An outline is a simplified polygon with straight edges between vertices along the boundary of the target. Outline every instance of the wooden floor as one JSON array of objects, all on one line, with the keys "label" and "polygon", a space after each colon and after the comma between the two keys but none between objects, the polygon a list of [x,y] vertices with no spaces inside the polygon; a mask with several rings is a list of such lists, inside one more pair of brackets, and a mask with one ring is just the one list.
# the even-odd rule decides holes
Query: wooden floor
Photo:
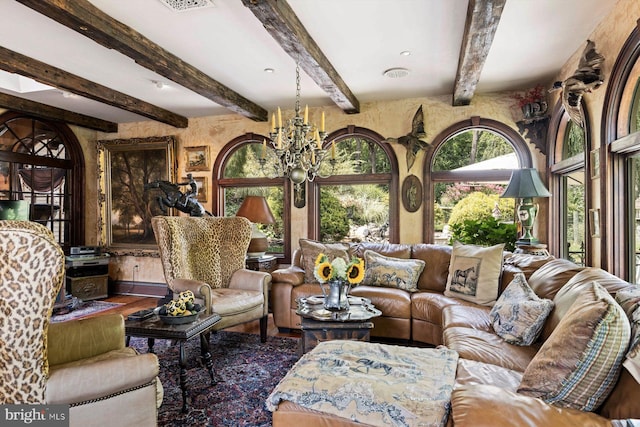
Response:
[{"label": "wooden floor", "polygon": [[[136,311],[156,307],[160,298],[123,295],[113,295],[103,301],[121,303],[122,305],[109,310],[97,313],[88,317],[114,313],[121,313],[125,318],[130,314]],[[259,321],[257,320],[252,322],[248,322],[244,324],[224,329],[230,331],[259,334]],[[289,333],[281,333],[275,325],[273,321],[273,317],[270,313],[268,324],[268,336],[293,337],[300,337],[299,331],[293,331]]]}]

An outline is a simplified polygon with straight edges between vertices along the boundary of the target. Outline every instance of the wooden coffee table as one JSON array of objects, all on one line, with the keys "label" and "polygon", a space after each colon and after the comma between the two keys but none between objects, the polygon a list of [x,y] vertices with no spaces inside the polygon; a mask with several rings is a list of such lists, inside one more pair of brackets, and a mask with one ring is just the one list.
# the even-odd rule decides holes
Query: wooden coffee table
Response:
[{"label": "wooden coffee table", "polygon": [[301,328],[302,334],[300,342],[300,353],[304,354],[314,348],[319,342],[331,340],[347,340],[370,341],[370,332],[374,325],[371,319],[381,315],[381,311],[375,308],[369,299],[359,297],[349,296],[350,304],[349,310],[341,311],[330,311],[323,309],[323,296],[313,296],[305,298],[298,298],[297,303],[297,314],[301,316]]},{"label": "wooden coffee table", "polygon": [[183,402],[182,413],[188,412],[186,384],[187,375],[186,372],[186,357],[184,345],[188,340],[194,337],[200,337],[201,357],[210,375],[212,385],[216,384],[213,368],[213,363],[207,338],[207,334],[216,323],[220,321],[220,316],[215,313],[210,315],[202,314],[192,323],[177,325],[166,324],[156,315],[144,320],[125,320],[125,333],[128,345],[130,336],[139,337],[144,337],[148,339],[149,352],[153,353],[153,348],[155,339],[162,339],[175,340],[179,342],[180,385],[182,392]]}]

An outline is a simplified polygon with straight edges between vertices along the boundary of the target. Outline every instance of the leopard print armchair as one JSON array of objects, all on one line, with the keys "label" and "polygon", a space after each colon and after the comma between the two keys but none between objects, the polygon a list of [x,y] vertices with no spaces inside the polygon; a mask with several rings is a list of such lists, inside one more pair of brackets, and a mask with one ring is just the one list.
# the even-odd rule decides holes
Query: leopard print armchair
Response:
[{"label": "leopard print armchair", "polygon": [[157,216],[152,219],[152,223],[158,245],[167,286],[176,294],[185,290],[191,290],[206,307],[208,312],[215,312],[221,316],[221,320],[213,327],[214,331],[259,319],[262,343],[266,341],[266,333],[268,310],[268,294],[271,282],[271,274],[245,269],[246,255],[251,236],[251,223],[244,217],[211,217]]},{"label": "leopard print armchair", "polygon": [[47,334],[55,298],[63,284],[64,272],[64,253],[49,230],[38,223],[26,221],[10,221],[2,220],[0,224],[0,396],[0,404],[14,404],[21,403],[40,404],[45,403],[45,391],[49,366],[47,362]]}]

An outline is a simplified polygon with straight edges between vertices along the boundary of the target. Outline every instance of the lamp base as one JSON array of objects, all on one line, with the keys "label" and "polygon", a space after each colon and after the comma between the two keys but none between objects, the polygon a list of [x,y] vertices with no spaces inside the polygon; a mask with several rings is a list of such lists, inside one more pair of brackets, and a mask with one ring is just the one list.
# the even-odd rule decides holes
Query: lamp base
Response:
[{"label": "lamp base", "polygon": [[536,245],[540,243],[539,239],[535,238],[536,237],[526,238],[524,237],[519,239],[514,243],[518,246],[525,246]]},{"label": "lamp base", "polygon": [[264,256],[269,246],[269,244],[266,235],[260,231],[254,222],[252,229],[251,239],[247,251],[247,258],[260,258]]}]

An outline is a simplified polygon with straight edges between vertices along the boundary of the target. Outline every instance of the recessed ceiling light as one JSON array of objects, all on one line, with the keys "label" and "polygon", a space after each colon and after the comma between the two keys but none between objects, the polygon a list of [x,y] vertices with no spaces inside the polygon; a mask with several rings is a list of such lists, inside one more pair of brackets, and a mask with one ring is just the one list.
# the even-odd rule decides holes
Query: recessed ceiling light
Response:
[{"label": "recessed ceiling light", "polygon": [[397,67],[395,68],[391,68],[383,72],[383,75],[390,78],[402,78],[408,76],[410,72],[408,69],[404,68]]},{"label": "recessed ceiling light", "polygon": [[162,89],[167,88],[169,85],[161,81],[153,80],[150,81],[157,87],[155,88]]},{"label": "recessed ceiling light", "polygon": [[273,73],[276,71],[272,68],[264,68],[264,70],[263,71],[267,73]]},{"label": "recessed ceiling light", "polygon": [[411,55],[411,51],[407,50],[400,52],[400,55],[403,56],[409,56]]},{"label": "recessed ceiling light", "polygon": [[163,4],[172,10],[178,12],[189,11],[187,10],[197,9],[215,6],[212,0],[160,0]]}]

